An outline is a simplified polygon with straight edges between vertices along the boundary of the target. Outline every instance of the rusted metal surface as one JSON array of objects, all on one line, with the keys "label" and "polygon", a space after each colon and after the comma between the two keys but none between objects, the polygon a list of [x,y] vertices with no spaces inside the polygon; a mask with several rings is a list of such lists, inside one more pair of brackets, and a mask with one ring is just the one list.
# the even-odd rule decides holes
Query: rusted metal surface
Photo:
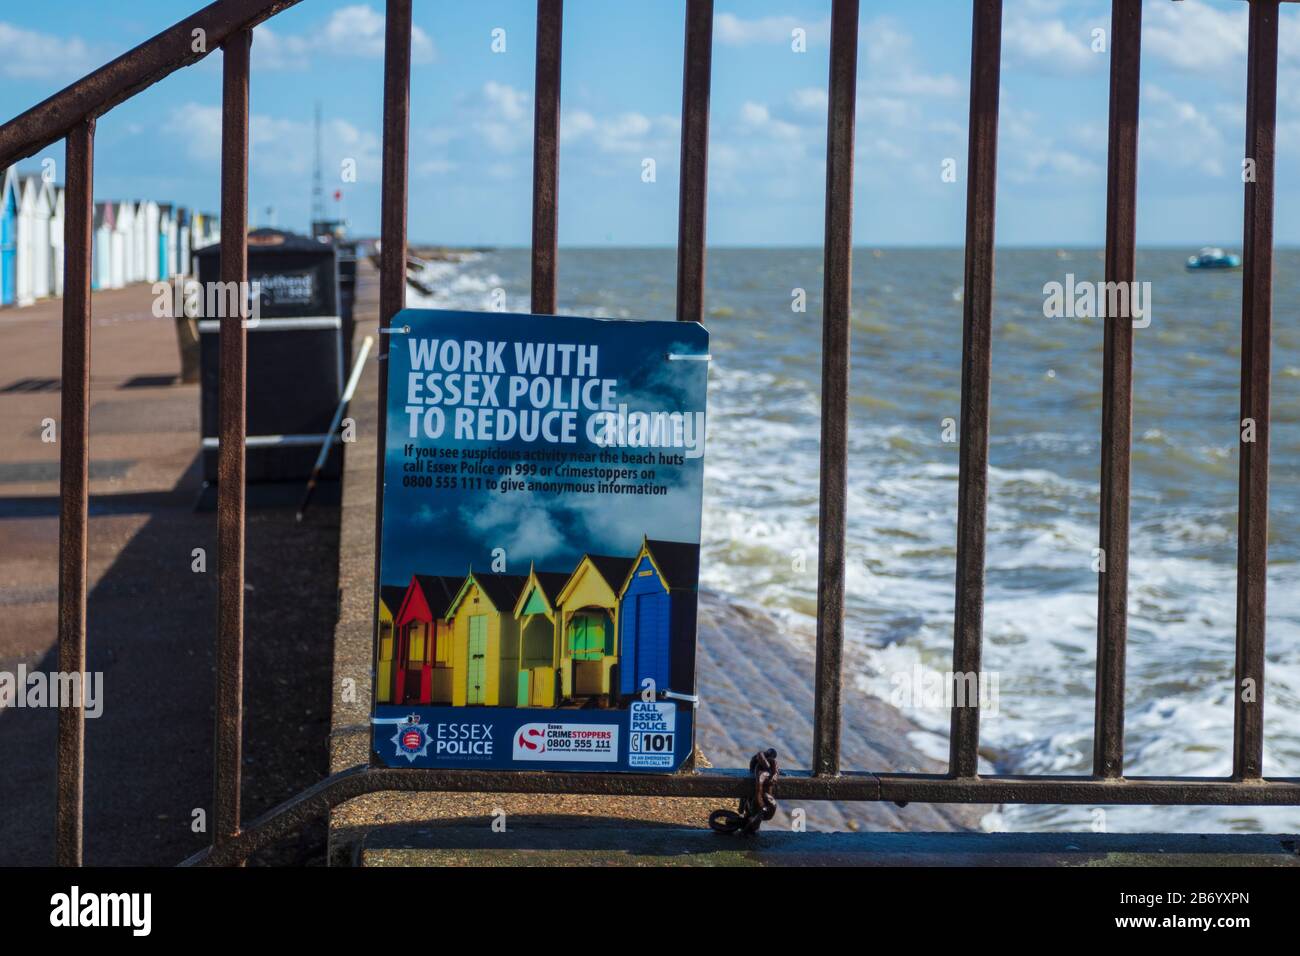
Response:
[{"label": "rusted metal surface", "polygon": [[220,316],[219,357],[219,430],[217,527],[218,539],[218,623],[216,665],[216,727],[214,757],[214,840],[219,844],[232,839],[239,829],[242,744],[246,401],[246,313],[249,89],[251,29],[234,33],[223,47],[223,92],[220,269],[223,284],[237,283],[239,308],[237,314]]},{"label": "rusted metal surface", "polygon": [[[799,801],[814,800],[971,803],[1023,803],[1109,805],[1155,804],[1248,806],[1289,805],[1300,802],[1300,777],[1239,783],[1207,778],[1132,778],[1110,781],[1080,776],[1012,776],[960,779],[939,775],[846,772],[836,776],[815,775],[804,771],[783,771],[770,790],[774,798]],[[739,799],[754,796],[754,775],[747,770],[672,775],[407,769],[358,766],[331,776],[248,824],[233,843],[204,850],[183,862],[187,865],[227,865],[238,862],[351,799],[376,792],[449,792],[534,793],[725,798]]]},{"label": "rusted metal surface", "polygon": [[816,640],[813,757],[815,773],[823,776],[839,773],[845,578],[850,305],[851,293],[853,179],[859,0],[835,0],[832,9],[829,89],[822,337],[820,482],[819,503],[818,608]]},{"label": "rusted metal surface", "polygon": [[706,251],[706,216],[713,10],[713,0],[688,0],[686,8],[681,139],[676,318],[680,321],[703,322]]},{"label": "rusted metal surface", "polygon": [[[91,119],[71,130],[66,142],[65,248],[62,349],[62,386],[60,422],[60,475],[58,664],[60,673],[86,675],[86,633],[90,354],[91,350],[91,275],[93,220],[93,153],[95,120]],[[58,718],[58,761],[56,795],[56,862],[63,866],[81,866],[83,845],[84,729],[83,699],[60,707]]]},{"label": "rusted metal surface", "polygon": [[537,15],[533,173],[533,207],[531,265],[531,308],[534,313],[555,314],[557,306],[558,166],[563,0],[538,0]]},{"label": "rusted metal surface", "polygon": [[1254,441],[1240,441],[1236,645],[1234,700],[1234,778],[1255,779],[1262,774],[1268,512],[1275,129],[1276,120],[1279,13],[1277,0],[1251,0],[1249,22],[1245,157],[1254,163],[1254,178],[1246,177],[1243,252],[1240,429],[1244,436],[1253,421]]},{"label": "rusted metal surface", "polygon": [[978,770],[979,700],[964,699],[962,675],[979,674],[981,667],[987,489],[991,321],[993,305],[994,246],[1002,0],[974,0],[967,178],[968,182],[965,257],[960,444],[953,669],[957,683],[951,722],[949,773],[957,777],[973,777]]},{"label": "rusted metal surface", "polygon": [[301,0],[218,0],[79,80],[0,127],[0,168],[13,164],[60,139],[84,121],[99,116],[172,73],[199,60],[225,43],[228,38],[297,4]]},{"label": "rusted metal surface", "polygon": [[[1133,318],[1130,298],[1123,296],[1127,308],[1105,319],[1103,369],[1099,547],[1101,552],[1098,594],[1098,633],[1093,773],[1103,778],[1119,778],[1124,772],[1124,706],[1129,536]],[[1139,110],[1141,0],[1113,0],[1111,20],[1111,54],[1105,282],[1120,283],[1131,290],[1135,269],[1138,122]]]}]

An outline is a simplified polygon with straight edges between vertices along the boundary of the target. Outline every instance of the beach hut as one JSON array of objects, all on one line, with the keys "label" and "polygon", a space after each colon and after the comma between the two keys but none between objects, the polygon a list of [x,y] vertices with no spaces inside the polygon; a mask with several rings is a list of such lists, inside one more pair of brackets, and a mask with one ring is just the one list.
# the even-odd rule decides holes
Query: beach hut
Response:
[{"label": "beach hut", "polygon": [[111,249],[112,271],[112,279],[111,288],[121,288],[133,281],[136,270],[134,265],[136,243],[135,236],[136,205],[129,201],[122,201],[116,204],[114,220],[114,231]]},{"label": "beach hut", "polygon": [[18,210],[19,202],[16,171],[10,167],[0,172],[0,306],[15,304],[17,296],[17,252]]},{"label": "beach hut", "polygon": [[18,175],[17,279],[17,302],[22,306],[52,294],[51,271],[52,248],[50,236],[51,224],[54,213],[54,195],[52,186],[39,174]]},{"label": "beach hut", "polygon": [[51,287],[53,295],[60,297],[63,295],[64,278],[65,200],[65,188],[61,186],[54,186],[54,212],[51,223],[50,237],[52,250],[51,259]]},{"label": "beach hut", "polygon": [[392,702],[398,704],[450,704],[453,699],[453,639],[451,627],[447,619],[448,609],[464,581],[463,577],[439,576],[415,574],[407,588],[400,606],[394,613],[394,632],[396,639],[393,656],[392,681]]},{"label": "beach hut", "polygon": [[158,280],[168,281],[174,273],[177,257],[175,251],[175,208],[169,203],[162,203],[158,205],[159,215],[158,237],[156,254],[158,265]]},{"label": "beach hut", "polygon": [[613,674],[618,663],[614,624],[618,601],[617,595],[632,565],[632,558],[586,554],[556,597],[555,603],[559,617],[558,625],[562,698],[572,701],[601,699],[607,703],[617,687]]},{"label": "beach hut", "polygon": [[394,699],[393,667],[394,653],[394,623],[395,615],[400,608],[407,589],[396,585],[386,585],[381,587],[378,611],[378,645],[376,657],[377,667],[375,677],[375,698],[378,703],[385,704],[392,703]]},{"label": "beach hut", "polygon": [[115,204],[106,202],[96,202],[94,207],[92,288],[97,289],[111,288],[112,280],[112,251],[115,211]]},{"label": "beach hut", "polygon": [[514,608],[513,615],[518,625],[519,641],[516,706],[555,707],[558,701],[559,646],[555,600],[567,581],[568,574],[552,572],[538,572],[532,566]]},{"label": "beach hut", "polygon": [[184,276],[188,276],[192,274],[191,254],[192,250],[192,228],[190,212],[186,207],[178,207],[176,211],[177,257],[177,271]]},{"label": "beach hut", "polygon": [[138,203],[136,222],[136,259],[137,281],[155,282],[159,280],[160,209],[159,204],[151,200],[145,200]]},{"label": "beach hut", "polygon": [[447,611],[453,630],[453,705],[515,706],[516,699],[518,662],[518,624],[512,613],[527,579],[524,575],[478,574],[471,570]]},{"label": "beach hut", "polygon": [[690,694],[694,667],[691,641],[683,640],[674,648],[673,636],[692,633],[696,615],[699,566],[699,548],[697,544],[643,538],[643,543],[619,591],[618,624],[620,670],[619,693],[627,699],[642,692],[642,680],[653,679],[657,693],[670,689]]}]

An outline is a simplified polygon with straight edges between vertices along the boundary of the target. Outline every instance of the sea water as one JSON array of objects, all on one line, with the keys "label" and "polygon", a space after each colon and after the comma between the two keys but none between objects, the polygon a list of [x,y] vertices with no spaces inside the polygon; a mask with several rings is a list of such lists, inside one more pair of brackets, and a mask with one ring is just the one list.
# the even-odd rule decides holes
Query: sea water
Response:
[{"label": "sea water", "polygon": [[[1098,319],[1044,308],[1050,285],[1102,280],[1100,250],[999,250],[997,258],[993,340],[984,666],[997,680],[999,707],[981,721],[983,768],[1002,773],[1089,774],[1091,767],[1095,666],[1103,323]],[[1132,505],[1125,735],[1128,775],[1225,776],[1231,772],[1240,360],[1240,272],[1187,273],[1182,249],[1140,251],[1136,278],[1148,285],[1149,326],[1134,330]],[[951,670],[953,624],[963,269],[962,250],[858,250],[853,265],[846,634],[851,683],[888,700],[900,674]],[[728,249],[709,251],[705,319],[712,336],[701,584],[780,619],[791,642],[810,653],[815,614],[818,495],[821,251]],[[1300,310],[1300,251],[1278,250],[1274,295],[1268,646],[1265,685],[1265,775],[1300,775]],[[674,250],[562,250],[558,261],[560,312],[630,318],[673,318],[675,298]],[[1300,812],[1293,808],[1180,807],[1116,808],[1007,806],[992,824],[1014,829],[1179,830],[1297,831]],[[528,251],[502,250],[429,266],[430,299],[410,292],[410,305],[488,309],[500,289],[510,311],[528,311]],[[917,746],[946,760],[947,709],[913,706]]]}]

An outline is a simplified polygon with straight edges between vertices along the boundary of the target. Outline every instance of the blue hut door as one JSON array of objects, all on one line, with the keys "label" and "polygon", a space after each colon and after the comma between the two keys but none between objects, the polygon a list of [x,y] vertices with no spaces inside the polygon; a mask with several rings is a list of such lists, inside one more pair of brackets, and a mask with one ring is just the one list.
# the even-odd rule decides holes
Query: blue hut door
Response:
[{"label": "blue hut door", "polygon": [[16,204],[12,193],[6,192],[3,196],[3,204],[0,208],[0,304],[12,304],[16,295]]},{"label": "blue hut door", "polygon": [[634,690],[639,693],[645,678],[652,678],[658,692],[669,688],[669,596],[663,593],[639,594],[636,604],[636,638],[635,642],[636,668],[636,686]]}]

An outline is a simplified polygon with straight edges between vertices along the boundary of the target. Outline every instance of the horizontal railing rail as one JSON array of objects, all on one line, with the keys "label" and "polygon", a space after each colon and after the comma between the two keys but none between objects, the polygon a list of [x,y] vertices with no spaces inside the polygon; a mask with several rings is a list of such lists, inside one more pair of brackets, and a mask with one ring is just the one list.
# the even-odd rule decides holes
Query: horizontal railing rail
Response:
[{"label": "horizontal railing rail", "polygon": [[[1256,439],[1241,448],[1236,686],[1251,685],[1254,695],[1234,693],[1234,774],[1229,778],[1125,777],[1123,745],[1133,343],[1128,311],[1106,320],[1103,349],[1100,545],[1109,569],[1099,578],[1097,674],[1093,774],[1077,776],[980,775],[978,700],[952,709],[949,770],[941,775],[839,770],[844,623],[855,94],[857,78],[859,0],[832,0],[827,135],[818,596],[812,772],[786,772],[776,786],[783,798],[811,800],[971,803],[1300,805],[1300,778],[1262,777],[1274,163],[1279,0],[1250,0],[1245,152],[1257,173],[1245,186],[1241,418],[1254,420]],[[59,660],[62,671],[81,672],[85,666],[91,233],[95,120],[106,111],[219,46],[224,50],[221,193],[222,281],[246,280],[250,50],[254,27],[300,0],[219,0],[0,127],[0,169],[66,137],[67,191],[59,554]],[[248,824],[240,815],[244,563],[245,332],[239,315],[220,320],[219,578],[213,845],[185,862],[234,864],[350,798],[379,791],[504,792],[739,797],[753,792],[749,774],[735,769],[660,775],[393,769],[364,764],[331,776]],[[957,676],[981,670],[1002,0],[973,0],[953,671]],[[713,0],[686,0],[676,318],[697,323],[703,319],[708,140]],[[412,0],[386,0],[379,319],[384,326],[405,306]],[[1134,280],[1141,0],[1112,0],[1105,276],[1108,283]],[[533,312],[554,314],[557,302],[558,166],[563,0],[538,0],[531,282]],[[75,705],[59,711],[56,857],[62,865],[82,862],[84,714]],[[388,337],[380,337],[378,434],[385,434]],[[383,482],[377,481],[376,563],[380,552]]]}]

